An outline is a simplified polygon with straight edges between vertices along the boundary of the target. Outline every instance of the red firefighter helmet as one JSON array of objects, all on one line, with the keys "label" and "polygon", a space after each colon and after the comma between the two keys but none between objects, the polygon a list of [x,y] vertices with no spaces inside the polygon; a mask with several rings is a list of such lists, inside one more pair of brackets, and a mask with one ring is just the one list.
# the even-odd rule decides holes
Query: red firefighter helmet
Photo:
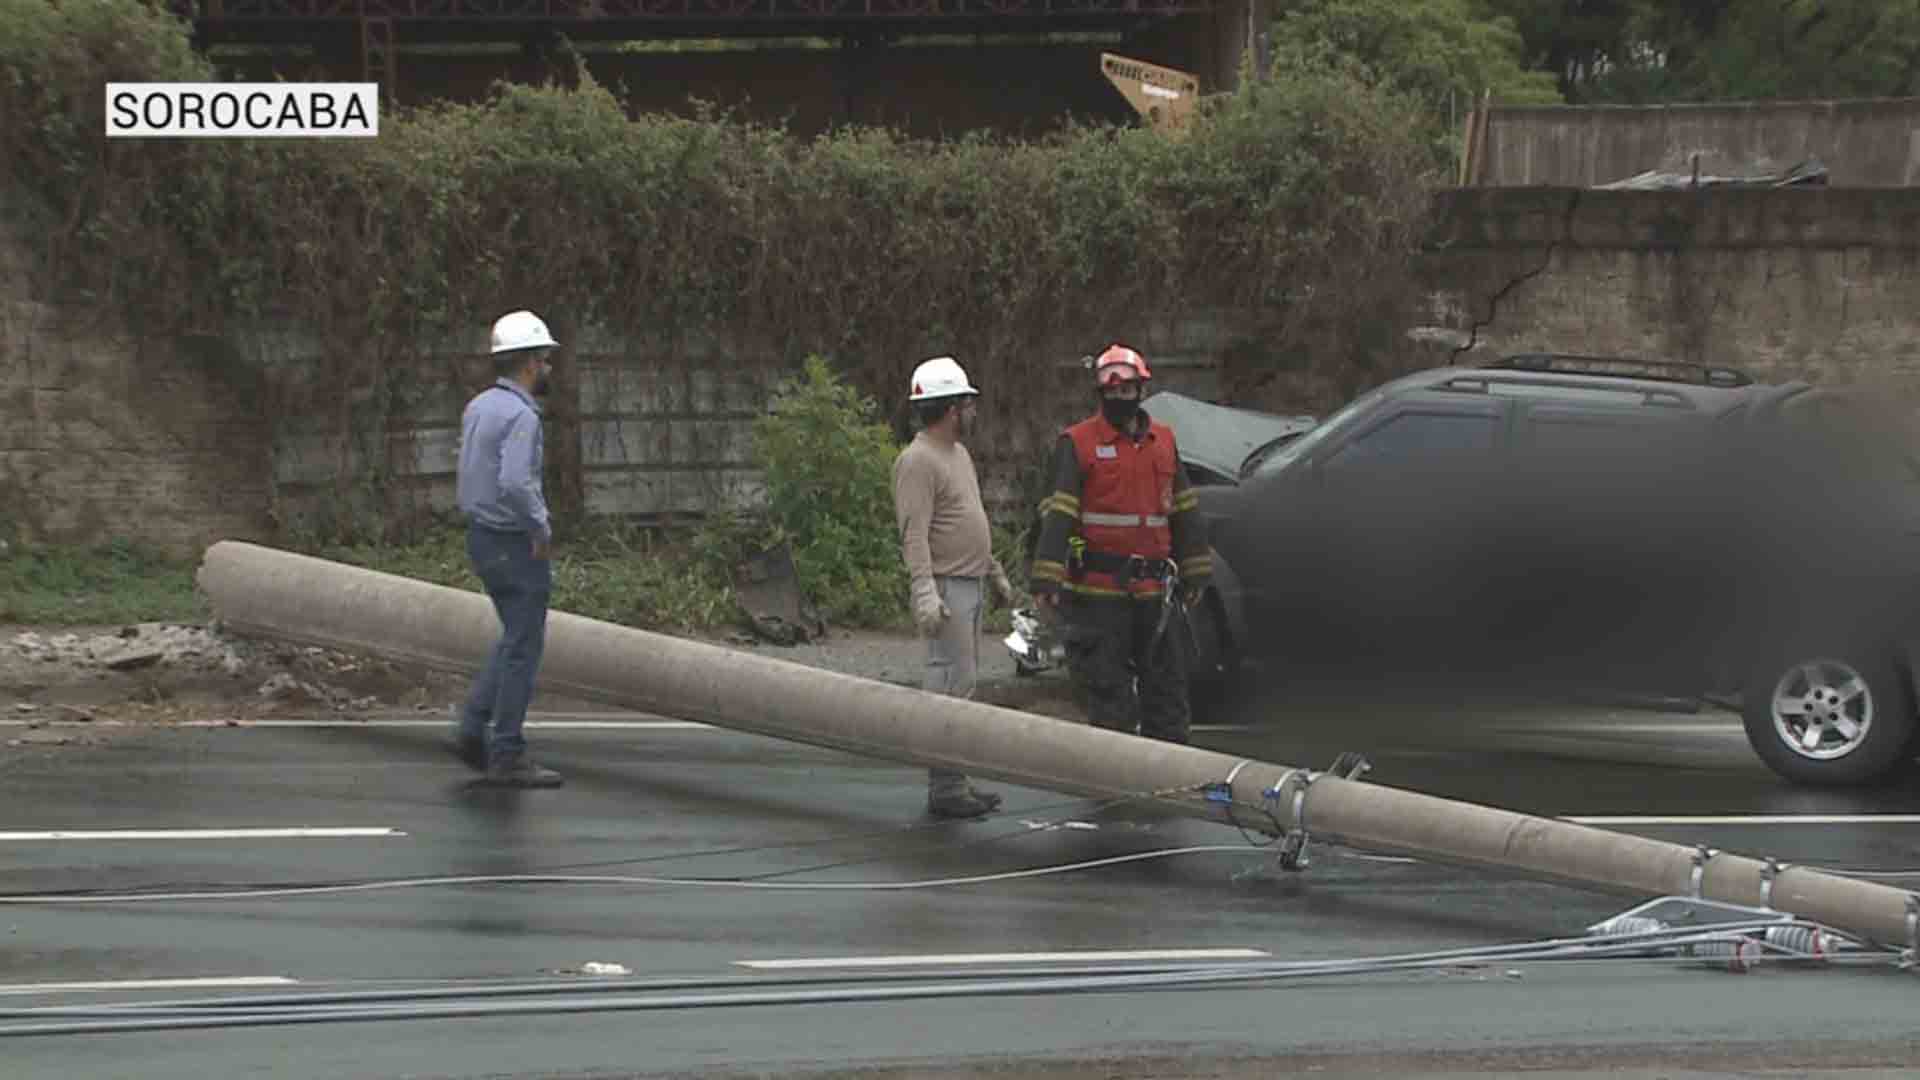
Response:
[{"label": "red firefighter helmet", "polygon": [[1096,383],[1103,388],[1124,381],[1147,381],[1152,377],[1145,360],[1136,350],[1115,343],[1099,356],[1095,365]]}]

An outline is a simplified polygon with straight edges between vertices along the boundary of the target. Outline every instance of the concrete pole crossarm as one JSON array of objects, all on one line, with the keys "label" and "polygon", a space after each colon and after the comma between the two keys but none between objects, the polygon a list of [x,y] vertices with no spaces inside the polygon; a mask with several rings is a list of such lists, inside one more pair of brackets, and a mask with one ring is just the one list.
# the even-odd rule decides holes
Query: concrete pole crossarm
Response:
[{"label": "concrete pole crossarm", "polygon": [[[1799,868],[1774,869],[1769,888],[1768,863],[1718,853],[1698,868],[1695,848],[1380,786],[1109,731],[556,612],[549,617],[540,688],[577,697],[908,764],[951,768],[974,775],[1096,799],[1141,799],[1196,817],[1275,835],[1301,830],[1346,844],[1453,864],[1499,870],[1601,891],[1662,896],[1692,894],[1697,873],[1702,898],[1796,914],[1884,944],[1909,947],[1908,891]],[[498,625],[490,601],[481,594],[244,543],[224,540],[208,549],[197,579],[229,630],[458,671],[475,671],[490,650]]]}]

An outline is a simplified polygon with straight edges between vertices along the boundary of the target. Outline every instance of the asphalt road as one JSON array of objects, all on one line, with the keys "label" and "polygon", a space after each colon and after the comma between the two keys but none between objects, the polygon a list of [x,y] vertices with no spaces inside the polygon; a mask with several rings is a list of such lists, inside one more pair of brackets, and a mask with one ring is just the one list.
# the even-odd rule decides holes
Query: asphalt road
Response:
[{"label": "asphalt road", "polygon": [[[983,823],[934,824],[921,817],[922,771],[744,734],[627,715],[538,717],[531,733],[540,756],[569,779],[558,791],[505,792],[473,787],[435,720],[414,715],[272,727],[120,731],[96,744],[20,754],[0,765],[0,895],[91,889],[147,893],[109,903],[0,903],[0,1026],[100,1023],[102,1005],[338,993],[363,996],[327,1007],[462,1011],[338,1021],[290,1001],[270,1023],[4,1037],[5,1075],[118,1077],[799,1074],[856,1070],[1047,1076],[1499,1073],[1550,1068],[1565,1076],[1862,1068],[1895,1075],[1920,1058],[1920,982],[1888,967],[1761,968],[1742,976],[1681,959],[1504,961],[1200,988],[1127,984],[1123,972],[1255,962],[1353,959],[1571,937],[1632,904],[1615,897],[1323,847],[1307,872],[1287,874],[1233,829],[1008,786],[1003,811]],[[1365,701],[1334,707],[1267,698],[1215,719],[1195,741],[1231,753],[1322,767],[1343,749],[1367,754],[1373,782],[1850,872],[1920,871],[1920,783],[1855,793],[1794,790],[1753,759],[1732,716],[1582,708],[1432,709]],[[170,897],[271,885],[321,890],[212,900]],[[1034,980],[1106,971],[1089,993]],[[205,1022],[206,1007],[137,1019]],[[546,996],[501,996],[508,986],[546,987]],[[571,880],[475,881],[522,874]]]}]

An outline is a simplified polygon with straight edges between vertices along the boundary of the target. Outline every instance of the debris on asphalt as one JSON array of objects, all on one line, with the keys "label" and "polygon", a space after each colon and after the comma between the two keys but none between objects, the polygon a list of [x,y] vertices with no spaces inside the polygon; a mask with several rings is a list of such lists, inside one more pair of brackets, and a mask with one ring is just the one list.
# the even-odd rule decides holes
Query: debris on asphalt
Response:
[{"label": "debris on asphalt", "polygon": [[10,644],[17,653],[43,662],[118,670],[128,670],[156,665],[222,671],[235,676],[245,669],[247,658],[232,644],[204,628],[160,623],[147,623],[123,627],[114,633],[42,635],[28,630],[15,635]]}]

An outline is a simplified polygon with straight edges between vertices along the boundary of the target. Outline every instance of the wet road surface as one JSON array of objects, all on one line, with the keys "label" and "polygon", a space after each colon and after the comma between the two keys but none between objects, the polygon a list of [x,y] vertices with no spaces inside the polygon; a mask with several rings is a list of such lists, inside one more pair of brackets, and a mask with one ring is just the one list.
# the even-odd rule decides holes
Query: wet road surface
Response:
[{"label": "wet road surface", "polygon": [[[1234,829],[999,784],[1008,804],[989,821],[935,825],[921,816],[924,771],[750,735],[626,714],[539,717],[529,731],[538,756],[568,777],[561,790],[509,792],[473,787],[434,717],[411,713],[361,721],[118,732],[98,745],[14,757],[0,767],[0,895],[91,889],[144,892],[109,902],[0,904],[0,1011],[48,1007],[325,992],[462,992],[386,1003],[472,1009],[494,1002],[471,991],[536,984],[602,991],[512,1000],[606,1007],[645,997],[652,1008],[11,1037],[1,1046],[10,1076],[406,1075],[439,1076],[789,1073],[902,1063],[967,1072],[1024,1060],[1036,1075],[1133,1075],[1119,1061],[1181,1060],[1197,1075],[1234,1056],[1265,1058],[1246,1075],[1356,1067],[1415,1075],[1470,1068],[1836,1065],[1898,1066],[1920,1058],[1920,982],[1884,968],[1760,969],[1744,977],[1677,960],[1513,961],[1203,989],[1106,985],[1098,993],[1041,993],[1018,977],[1060,971],[1369,957],[1572,937],[1634,901],[1323,847],[1305,873],[1284,873]],[[1731,713],[1663,714],[1616,708],[1416,708],[1379,701],[1318,705],[1269,697],[1247,702],[1197,731],[1195,742],[1224,752],[1323,768],[1341,750],[1367,754],[1372,782],[1784,861],[1881,874],[1920,869],[1920,782],[1838,793],[1791,788],[1756,761]],[[927,999],[737,1002],[688,995],[869,993],[908,985],[947,995],[998,972],[1013,985]],[[289,891],[224,899],[172,898],[269,885]],[[626,975],[585,975],[591,963],[619,965]],[[893,983],[820,982],[879,974]]]}]

